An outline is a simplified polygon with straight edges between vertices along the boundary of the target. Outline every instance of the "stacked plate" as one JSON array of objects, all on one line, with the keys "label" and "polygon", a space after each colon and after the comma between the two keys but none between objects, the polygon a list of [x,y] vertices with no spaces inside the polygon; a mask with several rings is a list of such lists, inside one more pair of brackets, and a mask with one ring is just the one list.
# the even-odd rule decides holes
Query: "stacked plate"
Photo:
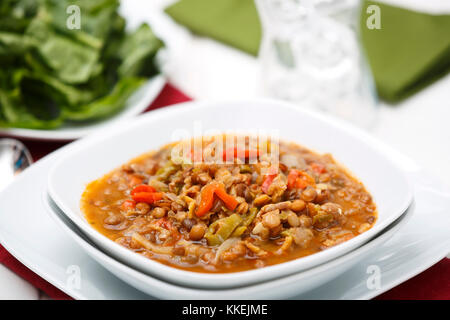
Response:
[{"label": "stacked plate", "polygon": [[[138,289],[154,296],[162,298],[234,299],[241,298],[254,299],[287,298],[312,289],[331,280],[352,267],[385,242],[401,228],[414,210],[412,188],[402,169],[385,150],[389,150],[379,142],[360,130],[286,103],[267,100],[209,103],[192,102],[149,113],[120,126],[114,126],[67,146],[49,172],[47,191],[43,196],[46,209],[62,228],[94,259],[118,277]],[[115,243],[93,229],[80,210],[80,199],[87,183],[96,179],[131,159],[149,150],[154,150],[171,141],[175,133],[183,133],[185,138],[215,132],[249,133],[253,128],[260,134],[277,135],[280,139],[297,142],[320,152],[330,152],[340,162],[345,164],[365,185],[373,197],[378,209],[378,220],[370,230],[346,242],[321,252],[299,259],[260,269],[235,273],[213,274],[191,272],[173,268],[143,257]]]}]

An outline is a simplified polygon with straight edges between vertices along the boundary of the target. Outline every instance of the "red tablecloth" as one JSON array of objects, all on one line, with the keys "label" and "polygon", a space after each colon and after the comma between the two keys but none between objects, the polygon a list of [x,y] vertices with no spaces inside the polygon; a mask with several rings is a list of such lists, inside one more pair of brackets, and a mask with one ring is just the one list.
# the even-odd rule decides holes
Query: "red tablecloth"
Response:
[{"label": "red tablecloth", "polygon": [[[404,283],[377,297],[376,299],[450,299],[450,259],[444,259],[424,272]],[[10,254],[0,245],[0,262],[17,274],[45,293],[50,297],[56,299],[72,299],[70,297],[34,273],[23,265]],[[191,100],[192,99],[168,83],[156,100],[149,106],[148,111],[167,106],[177,103]],[[23,141],[30,151],[35,161],[65,144],[60,142]]]}]

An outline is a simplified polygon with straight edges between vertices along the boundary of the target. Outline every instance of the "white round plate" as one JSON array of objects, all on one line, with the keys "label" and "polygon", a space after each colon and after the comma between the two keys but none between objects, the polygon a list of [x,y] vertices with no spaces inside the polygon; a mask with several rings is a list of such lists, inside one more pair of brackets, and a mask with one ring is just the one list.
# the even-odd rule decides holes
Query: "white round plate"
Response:
[{"label": "white round plate", "polygon": [[93,122],[81,122],[78,124],[66,124],[59,128],[50,130],[43,130],[16,128],[0,128],[0,134],[18,138],[23,138],[37,140],[52,140],[59,141],[74,140],[90,134],[95,130],[102,129],[123,120],[137,115],[144,111],[154,100],[159,94],[163,88],[166,82],[165,77],[160,74],[151,78],[136,91],[128,100],[125,107],[117,114],[109,118]]}]

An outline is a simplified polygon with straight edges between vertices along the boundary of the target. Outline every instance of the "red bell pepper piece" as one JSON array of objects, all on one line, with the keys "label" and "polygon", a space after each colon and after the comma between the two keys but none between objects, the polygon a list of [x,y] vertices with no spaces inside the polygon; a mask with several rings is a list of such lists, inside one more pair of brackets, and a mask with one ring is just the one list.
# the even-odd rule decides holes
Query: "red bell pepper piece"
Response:
[{"label": "red bell pepper piece", "polygon": [[313,162],[312,164],[311,162],[311,166],[310,164],[312,170],[318,174],[321,174],[326,172],[327,171],[324,165],[322,164]]},{"label": "red bell pepper piece", "polygon": [[232,211],[235,209],[238,204],[237,200],[232,196],[228,194],[227,193],[223,185],[220,185],[216,188],[215,193],[224,203],[227,208]]},{"label": "red bell pepper piece", "polygon": [[157,192],[137,192],[132,195],[133,200],[134,200],[137,202],[144,202],[150,204],[151,204],[162,199],[163,193]]},{"label": "red bell pepper piece", "polygon": [[156,192],[156,189],[153,187],[148,185],[142,184],[133,188],[130,194],[133,195],[137,193],[146,192],[150,193],[155,192]]},{"label": "red bell pepper piece", "polygon": [[306,172],[295,169],[291,169],[288,175],[288,182],[287,187],[289,190],[294,188],[303,189],[310,185],[315,185],[315,180],[309,175]]},{"label": "red bell pepper piece", "polygon": [[256,158],[260,155],[260,151],[258,150],[252,150],[244,149],[246,150],[239,149],[236,147],[232,148],[229,148],[223,151],[223,161],[227,161],[226,160],[231,158],[236,159],[236,158],[243,159],[252,159]]},{"label": "red bell pepper piece", "polygon": [[267,193],[270,186],[275,178],[278,174],[278,168],[273,166],[272,166],[268,169],[268,173],[267,173],[263,182],[261,186],[262,191],[265,193]]},{"label": "red bell pepper piece", "polygon": [[199,217],[203,216],[210,211],[213,205],[214,201],[214,195],[217,195],[224,203],[227,208],[232,211],[235,209],[238,203],[236,199],[232,196],[228,195],[223,185],[216,182],[212,182],[204,187],[201,192],[201,200],[199,205],[195,213]]}]

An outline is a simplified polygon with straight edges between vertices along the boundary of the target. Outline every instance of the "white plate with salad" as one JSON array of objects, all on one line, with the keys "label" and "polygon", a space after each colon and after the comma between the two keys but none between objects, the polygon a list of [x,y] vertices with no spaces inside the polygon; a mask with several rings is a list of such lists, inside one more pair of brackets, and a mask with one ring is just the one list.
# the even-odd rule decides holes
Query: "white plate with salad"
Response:
[{"label": "white plate with salad", "polygon": [[45,0],[36,5],[20,1],[9,4],[5,10],[8,15],[23,22],[14,26],[0,25],[0,80],[2,84],[0,88],[0,135],[31,139],[54,140],[71,140],[79,138],[99,129],[143,112],[159,94],[165,83],[165,77],[159,73],[157,58],[165,44],[153,32],[152,28],[144,21],[137,25],[133,18],[133,12],[120,7],[118,2],[113,0],[104,1],[96,7],[86,2],[78,4],[82,17],[76,17],[76,11],[67,12],[70,1]]},{"label": "white plate with salad", "polygon": [[57,129],[48,130],[42,129],[10,128],[0,128],[0,133],[12,137],[42,140],[53,140],[57,141],[74,140],[82,137],[94,131],[108,126],[123,120],[137,115],[143,112],[154,100],[162,90],[166,82],[164,75],[157,75],[150,79],[144,84],[128,99],[126,104],[122,111],[117,114],[113,117],[97,122],[76,123],[66,124]]}]

